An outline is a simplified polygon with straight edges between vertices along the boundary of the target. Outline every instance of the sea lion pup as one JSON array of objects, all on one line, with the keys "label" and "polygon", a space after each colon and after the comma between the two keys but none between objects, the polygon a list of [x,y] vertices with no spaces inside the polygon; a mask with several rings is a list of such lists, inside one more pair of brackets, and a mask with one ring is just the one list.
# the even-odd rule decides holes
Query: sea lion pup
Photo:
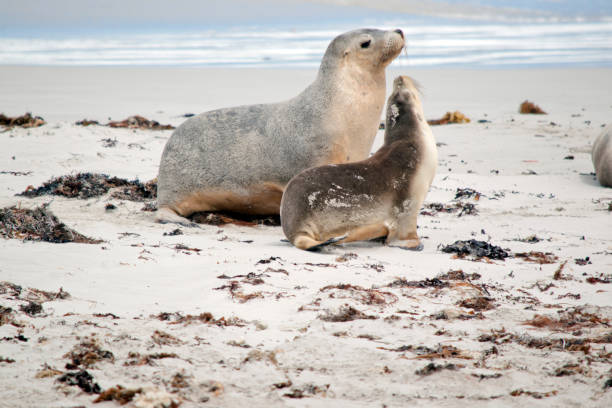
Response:
[{"label": "sea lion pup", "polygon": [[404,45],[402,30],[386,31],[371,29],[361,29],[342,34],[334,39],[326,49],[316,80],[299,95],[285,102],[226,108],[200,114],[189,119],[176,129],[166,145],[161,158],[158,179],[158,222],[189,222],[184,218],[197,211],[229,211],[247,214],[278,214],[283,190],[288,181],[303,169],[324,164],[362,160],[368,156],[377,130],[386,95],[385,67],[400,53]]},{"label": "sea lion pup", "polygon": [[305,170],[293,178],[286,187],[281,204],[281,221],[283,230],[288,239],[298,248],[311,250],[332,242],[340,243],[386,237],[387,244],[407,249],[423,249],[417,234],[417,216],[434,177],[437,164],[437,148],[431,129],[425,120],[418,92],[409,76],[400,76],[395,79],[393,92],[387,101],[386,122],[384,144],[373,156],[360,162],[317,167]]},{"label": "sea lion pup", "polygon": [[605,187],[612,187],[612,124],[608,124],[596,140],[593,146],[592,153],[592,159],[595,170],[596,176],[600,184]]}]

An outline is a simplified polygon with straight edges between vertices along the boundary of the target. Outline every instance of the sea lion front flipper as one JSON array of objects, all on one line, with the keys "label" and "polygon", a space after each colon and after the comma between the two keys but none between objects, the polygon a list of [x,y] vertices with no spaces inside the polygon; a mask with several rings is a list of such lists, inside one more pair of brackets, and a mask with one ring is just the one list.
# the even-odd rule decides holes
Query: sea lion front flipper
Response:
[{"label": "sea lion front flipper", "polygon": [[180,225],[186,227],[201,228],[198,224],[188,219],[177,214],[169,208],[163,207],[158,209],[155,216],[155,221],[162,224],[172,223]]},{"label": "sea lion front flipper", "polygon": [[419,252],[423,250],[424,248],[423,244],[419,241],[418,240],[415,246],[414,240],[407,240],[403,241],[394,241],[394,243],[387,246],[392,247],[399,248],[404,250],[419,251]]}]

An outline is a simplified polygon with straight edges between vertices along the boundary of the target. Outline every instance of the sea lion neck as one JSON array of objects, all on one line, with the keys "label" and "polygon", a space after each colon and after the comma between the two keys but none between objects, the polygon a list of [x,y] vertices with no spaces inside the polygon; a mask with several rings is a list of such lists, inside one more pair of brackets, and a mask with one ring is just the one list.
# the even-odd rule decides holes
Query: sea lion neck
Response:
[{"label": "sea lion neck", "polygon": [[388,101],[387,113],[386,115],[384,144],[389,145],[399,140],[413,141],[417,142],[422,135],[423,126],[426,124],[420,104],[416,101],[403,99],[396,94],[392,94]]}]

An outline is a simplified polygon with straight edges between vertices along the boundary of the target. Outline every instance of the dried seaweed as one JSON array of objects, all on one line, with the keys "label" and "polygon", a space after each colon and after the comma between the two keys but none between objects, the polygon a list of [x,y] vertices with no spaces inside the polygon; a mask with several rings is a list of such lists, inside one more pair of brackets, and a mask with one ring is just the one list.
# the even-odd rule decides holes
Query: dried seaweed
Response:
[{"label": "dried seaweed", "polygon": [[462,367],[462,366],[450,363],[443,365],[438,365],[432,362],[422,368],[415,371],[415,374],[422,376],[427,376],[439,371],[446,370],[452,370],[454,371]]},{"label": "dried seaweed", "polygon": [[159,330],[155,330],[153,334],[151,335],[152,341],[156,344],[160,346],[165,345],[179,345],[183,343],[181,340],[170,334]]},{"label": "dried seaweed", "polygon": [[528,325],[539,328],[545,328],[557,331],[574,331],[583,328],[601,326],[609,327],[609,320],[590,312],[584,307],[576,307],[560,312],[558,318],[537,314],[531,319],[523,322],[524,325]]},{"label": "dried seaweed", "polygon": [[109,122],[106,126],[113,128],[123,128],[138,129],[161,130],[171,130],[176,128],[171,125],[162,125],[158,122],[154,120],[150,120],[138,115],[133,115],[121,121],[113,121]]},{"label": "dried seaweed", "polygon": [[115,387],[112,387],[100,393],[100,395],[92,402],[97,403],[108,401],[117,401],[120,405],[124,405],[132,401],[134,397],[138,394],[142,392],[142,388],[132,389],[128,389],[120,385],[116,385]]},{"label": "dried seaweed", "polygon": [[472,309],[477,311],[481,311],[490,310],[495,308],[491,298],[487,297],[479,296],[480,297],[475,297],[462,300],[458,304],[462,307]]},{"label": "dried seaweed", "polygon": [[71,362],[65,365],[67,369],[75,369],[81,366],[87,368],[92,366],[97,362],[106,360],[113,363],[115,359],[113,353],[107,350],[103,350],[96,339],[89,340],[86,340],[74,346],[72,350],[64,355],[64,358],[69,358]]},{"label": "dried seaweed", "polygon": [[460,124],[463,123],[470,123],[470,119],[462,113],[458,111],[448,112],[444,114],[442,118],[438,119],[431,119],[427,121],[429,125],[442,125],[456,123]]},{"label": "dried seaweed", "polygon": [[531,102],[527,100],[523,101],[525,102],[522,102],[519,108],[519,113],[524,114],[546,114],[546,112],[544,111],[538,106]]},{"label": "dried seaweed", "polygon": [[366,314],[356,309],[351,306],[344,304],[346,305],[341,306],[340,309],[334,312],[328,310],[325,315],[319,315],[319,318],[324,321],[333,322],[344,322],[363,319],[366,320],[373,320],[379,318],[376,316],[366,315]]},{"label": "dried seaweed", "polygon": [[43,312],[43,308],[41,304],[39,303],[30,301],[27,305],[22,305],[20,306],[20,310],[30,316],[34,316]]},{"label": "dried seaweed", "polygon": [[53,195],[83,199],[104,195],[112,188],[121,188],[110,195],[114,198],[135,201],[145,201],[156,197],[157,191],[157,183],[156,179],[143,183],[138,180],[129,180],[96,173],[79,173],[75,175],[67,175],[55,178],[43,183],[43,185],[37,188],[30,186],[23,192],[17,195],[29,197],[36,197],[44,195]]},{"label": "dried seaweed", "polygon": [[436,279],[443,280],[458,280],[462,281],[471,280],[477,280],[481,278],[481,275],[477,273],[466,274],[463,270],[451,270],[445,274],[439,275]]},{"label": "dried seaweed", "polygon": [[442,247],[440,251],[447,253],[456,253],[458,257],[464,257],[467,255],[471,255],[477,258],[481,258],[485,257],[491,259],[496,259],[503,260],[510,255],[500,247],[486,243],[488,242],[471,239],[466,241],[456,241],[453,244]]},{"label": "dried seaweed", "polygon": [[9,117],[3,114],[0,114],[0,125],[10,128],[16,126],[26,128],[30,128],[42,126],[46,123],[42,117],[38,116],[32,116],[32,114],[28,112],[21,116],[13,117]]},{"label": "dried seaweed", "polygon": [[404,288],[408,287],[413,288],[428,288],[432,287],[437,288],[448,287],[449,283],[436,278],[429,279],[429,278],[423,280],[417,281],[408,281],[403,278],[399,278],[392,282],[387,285],[387,287],[397,287]]},{"label": "dried seaweed", "polygon": [[308,384],[300,388],[294,388],[288,393],[283,394],[283,396],[288,398],[299,399],[308,397],[316,395],[320,395],[325,397],[330,386],[328,383],[322,386],[317,386],[312,384]]},{"label": "dried seaweed", "polygon": [[522,389],[516,389],[510,392],[511,396],[515,397],[519,396],[524,395],[530,396],[536,399],[548,398],[549,397],[557,395],[558,391],[555,390],[546,392],[525,391]]},{"label": "dried seaweed", "polygon": [[524,259],[525,261],[530,262],[541,264],[550,264],[555,263],[558,259],[558,257],[551,253],[546,253],[535,251],[531,251],[527,253],[515,253],[514,256],[520,258]]},{"label": "dried seaweed", "polygon": [[339,296],[335,293],[330,293],[329,297],[340,298],[349,298],[354,299],[363,304],[370,305],[387,305],[395,303],[398,299],[397,296],[390,292],[377,290],[378,289],[367,289],[360,286],[348,284],[339,284],[335,285],[329,285],[320,289],[321,292],[331,291],[335,289],[349,293],[346,295],[339,294]]},{"label": "dried seaweed", "polygon": [[204,323],[221,327],[226,327],[231,326],[242,327],[246,325],[245,321],[239,318],[235,317],[226,318],[222,317],[215,319],[212,314],[208,312],[205,312],[198,315],[191,315],[189,314],[184,316],[179,313],[169,314],[171,313],[161,313],[156,317],[161,320],[172,320],[170,324],[181,324]]},{"label": "dried seaweed", "polygon": [[69,372],[63,375],[56,380],[63,383],[65,383],[70,386],[77,386],[85,392],[89,394],[98,394],[101,392],[101,388],[99,384],[95,383],[92,375],[85,370],[82,370],[77,372]]},{"label": "dried seaweed", "polygon": [[54,243],[64,243],[71,242],[93,244],[97,244],[104,241],[98,240],[87,237],[69,228],[63,223],[58,220],[56,216],[44,206],[36,208],[32,210],[13,207],[0,209],[0,236],[12,239],[20,239],[28,241],[42,241]]},{"label": "dried seaweed", "polygon": [[479,192],[471,188],[457,188],[456,190],[455,199],[471,198],[473,197],[475,201],[479,200],[482,194]]},{"label": "dried seaweed", "polygon": [[122,365],[127,366],[139,366],[146,365],[153,366],[157,365],[153,362],[156,360],[170,358],[179,358],[178,354],[172,353],[157,353],[142,355],[137,352],[128,352],[128,360]]},{"label": "dried seaweed", "polygon": [[430,203],[425,205],[425,210],[421,211],[419,214],[429,216],[434,216],[440,213],[454,213],[458,212],[457,216],[460,217],[464,215],[477,215],[478,213],[475,204],[470,203],[458,202],[454,202],[456,203],[446,205],[441,203]]}]

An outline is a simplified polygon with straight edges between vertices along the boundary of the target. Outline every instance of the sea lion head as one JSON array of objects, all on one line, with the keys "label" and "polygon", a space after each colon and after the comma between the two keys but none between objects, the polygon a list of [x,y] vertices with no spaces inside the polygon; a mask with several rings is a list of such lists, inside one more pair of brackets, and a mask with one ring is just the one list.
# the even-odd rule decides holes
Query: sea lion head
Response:
[{"label": "sea lion head", "polygon": [[397,76],[393,83],[393,90],[387,101],[385,143],[390,143],[398,138],[405,139],[414,134],[418,134],[419,124],[424,123],[422,107],[419,95],[420,93],[418,83],[408,76]]},{"label": "sea lion head", "polygon": [[398,56],[404,46],[404,36],[402,31],[398,29],[385,31],[376,29],[359,29],[344,33],[334,38],[328,47],[323,59],[321,66],[322,69],[331,69],[347,65],[357,65],[365,69],[376,71],[384,69],[394,59]]}]

